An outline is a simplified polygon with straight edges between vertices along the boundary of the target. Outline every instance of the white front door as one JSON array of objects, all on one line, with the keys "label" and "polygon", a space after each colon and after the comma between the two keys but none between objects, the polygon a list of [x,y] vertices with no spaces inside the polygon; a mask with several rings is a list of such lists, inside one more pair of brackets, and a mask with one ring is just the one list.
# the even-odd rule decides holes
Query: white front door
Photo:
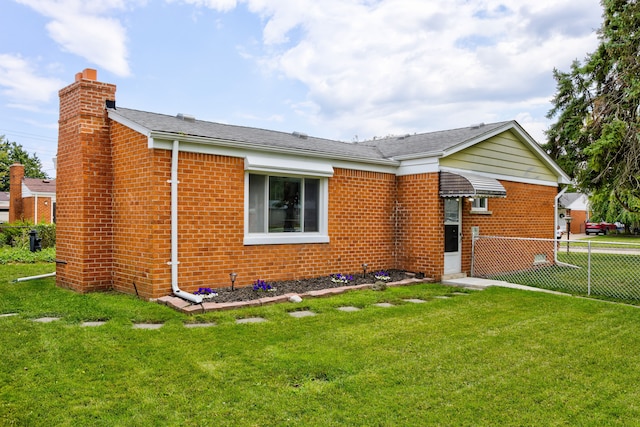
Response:
[{"label": "white front door", "polygon": [[444,205],[445,216],[444,221],[444,270],[443,274],[453,274],[461,272],[461,204],[459,199],[453,198],[444,198]]}]

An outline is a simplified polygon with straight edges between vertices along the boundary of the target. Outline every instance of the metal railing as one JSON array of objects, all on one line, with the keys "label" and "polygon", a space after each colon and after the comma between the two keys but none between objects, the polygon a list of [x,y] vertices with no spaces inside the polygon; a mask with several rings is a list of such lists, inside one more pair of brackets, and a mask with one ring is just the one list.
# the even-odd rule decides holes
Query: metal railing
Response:
[{"label": "metal railing", "polygon": [[626,300],[640,300],[640,244],[578,240],[564,240],[498,237],[494,236],[475,236],[473,240],[471,276],[486,278],[581,295],[600,296]]}]

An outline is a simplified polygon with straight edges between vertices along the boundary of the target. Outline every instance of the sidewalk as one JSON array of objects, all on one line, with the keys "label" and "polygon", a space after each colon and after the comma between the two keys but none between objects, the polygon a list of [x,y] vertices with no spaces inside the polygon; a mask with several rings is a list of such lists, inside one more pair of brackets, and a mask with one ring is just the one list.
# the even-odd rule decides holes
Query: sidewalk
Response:
[{"label": "sidewalk", "polygon": [[559,295],[571,296],[570,294],[544,289],[538,288],[501,281],[470,277],[462,278],[443,280],[441,284],[462,287],[468,289],[483,290],[489,287],[494,286],[530,291],[548,293]]}]

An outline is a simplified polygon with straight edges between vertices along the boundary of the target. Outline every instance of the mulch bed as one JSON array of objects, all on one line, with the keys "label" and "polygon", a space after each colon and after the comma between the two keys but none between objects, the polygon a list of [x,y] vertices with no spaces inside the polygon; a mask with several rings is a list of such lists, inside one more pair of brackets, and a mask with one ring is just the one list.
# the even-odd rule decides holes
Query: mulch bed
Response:
[{"label": "mulch bed", "polygon": [[[347,284],[343,283],[334,283],[329,276],[325,276],[309,279],[274,282],[267,282],[276,290],[267,291],[260,290],[254,291],[251,285],[245,287],[237,288],[232,291],[230,287],[224,288],[212,289],[219,294],[210,301],[220,303],[255,300],[261,298],[269,297],[293,293],[298,294],[302,294],[309,291],[340,287],[349,285],[372,284],[376,282],[375,273],[367,273],[366,277],[361,274],[353,276],[353,280]],[[390,278],[389,282],[393,282],[403,280],[408,278],[407,274],[403,271],[395,270],[388,271]]]}]

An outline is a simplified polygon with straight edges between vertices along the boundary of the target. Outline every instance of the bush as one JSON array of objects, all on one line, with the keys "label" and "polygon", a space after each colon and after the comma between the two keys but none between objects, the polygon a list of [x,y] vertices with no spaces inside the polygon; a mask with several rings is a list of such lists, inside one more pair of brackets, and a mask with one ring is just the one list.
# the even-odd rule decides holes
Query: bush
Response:
[{"label": "bush", "polygon": [[56,225],[41,223],[36,225],[29,221],[18,221],[0,226],[0,245],[8,245],[15,248],[24,248],[29,249],[30,242],[29,233],[31,230],[35,229],[39,238],[41,238],[41,245],[42,249],[50,248],[54,248],[56,243]]},{"label": "bush", "polygon": [[16,246],[16,244],[20,245],[23,238],[23,234],[33,227],[33,223],[26,221],[16,221],[16,222],[4,224],[0,227],[1,237],[1,242],[3,245]]},{"label": "bush", "polygon": [[49,224],[41,223],[34,226],[38,233],[38,237],[42,239],[41,242],[42,249],[51,248],[55,247],[56,243],[56,224]]},{"label": "bush", "polygon": [[49,262],[55,262],[55,248],[49,248],[36,252],[30,252],[28,245],[27,248],[12,248],[8,247],[0,248],[0,264],[17,263],[26,263]]}]

